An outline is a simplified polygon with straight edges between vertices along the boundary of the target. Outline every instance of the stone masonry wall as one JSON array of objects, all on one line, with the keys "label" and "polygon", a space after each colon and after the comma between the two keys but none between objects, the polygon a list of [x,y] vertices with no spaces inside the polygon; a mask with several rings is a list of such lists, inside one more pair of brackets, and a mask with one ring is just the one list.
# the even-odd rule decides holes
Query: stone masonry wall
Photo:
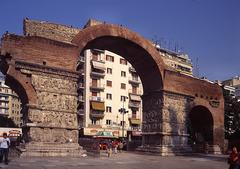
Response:
[{"label": "stone masonry wall", "polygon": [[28,105],[28,113],[25,117],[25,123],[26,127],[31,127],[27,134],[28,136],[28,140],[32,142],[42,142],[55,143],[57,144],[68,143],[70,139],[72,143],[78,143],[78,134],[77,107],[77,83],[78,75],[76,72],[75,74],[67,71],[50,68],[43,66],[35,67],[35,64],[29,64],[22,62],[17,62],[17,67],[20,68],[20,72],[26,75],[31,78],[31,83],[36,92],[37,97],[37,101],[36,105]]},{"label": "stone masonry wall", "polygon": [[186,146],[187,144],[188,139],[187,122],[189,109],[191,104],[192,104],[192,100],[189,97],[181,95],[177,95],[172,93],[164,92],[164,104],[163,108],[162,125],[162,132],[163,132],[165,136],[163,137],[162,144],[165,145],[177,146],[181,145]]},{"label": "stone masonry wall", "polygon": [[67,42],[70,43],[72,39],[75,35],[79,33],[80,29],[74,28],[69,26],[51,23],[43,21],[37,21],[26,19],[24,19],[24,35],[27,36],[38,36],[63,42]]}]

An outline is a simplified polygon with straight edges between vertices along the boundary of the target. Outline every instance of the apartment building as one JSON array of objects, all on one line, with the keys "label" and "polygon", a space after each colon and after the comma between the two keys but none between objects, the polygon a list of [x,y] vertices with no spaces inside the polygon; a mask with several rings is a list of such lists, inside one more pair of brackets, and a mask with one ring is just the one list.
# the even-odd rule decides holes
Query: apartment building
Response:
[{"label": "apartment building", "polygon": [[[83,135],[88,136],[96,135],[100,131],[111,131],[115,137],[126,137],[128,131],[141,131],[142,107],[141,95],[143,94],[142,84],[135,70],[130,63],[120,56],[111,52],[94,49],[92,50],[86,50],[83,56],[80,57],[78,67],[78,71],[82,70],[82,77],[79,81],[78,113],[80,126]],[[124,107],[125,113],[120,112]]]},{"label": "apartment building", "polygon": [[20,126],[21,122],[21,112],[20,114],[21,108],[21,103],[19,98],[15,92],[10,88],[6,85],[3,77],[1,77],[0,82],[0,116],[4,116],[12,119],[17,126]]},{"label": "apartment building", "polygon": [[222,81],[222,85],[223,84],[225,89],[229,91],[231,95],[239,99],[240,101],[240,76],[235,76],[235,77]]},{"label": "apartment building", "polygon": [[163,60],[165,64],[172,68],[174,70],[189,76],[193,76],[193,66],[191,61],[188,55],[187,54],[179,53],[172,51],[164,49],[162,49],[159,45],[155,45],[156,48],[159,52],[162,57]]}]

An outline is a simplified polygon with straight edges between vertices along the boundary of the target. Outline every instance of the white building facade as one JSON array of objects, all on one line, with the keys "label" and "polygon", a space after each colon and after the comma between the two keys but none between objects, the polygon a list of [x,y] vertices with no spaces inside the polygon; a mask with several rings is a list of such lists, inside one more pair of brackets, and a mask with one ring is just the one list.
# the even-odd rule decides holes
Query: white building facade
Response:
[{"label": "white building facade", "polygon": [[[84,52],[84,56],[80,57],[79,64],[79,70],[82,70],[82,77],[79,81],[79,95],[78,108],[79,122],[82,133],[85,136],[91,136],[95,135],[100,131],[111,131],[115,137],[127,137],[127,131],[141,131],[142,107],[141,95],[143,94],[142,83],[134,68],[125,59],[118,55],[111,52],[94,49],[95,50],[87,50]],[[121,112],[123,107],[126,113]]]}]

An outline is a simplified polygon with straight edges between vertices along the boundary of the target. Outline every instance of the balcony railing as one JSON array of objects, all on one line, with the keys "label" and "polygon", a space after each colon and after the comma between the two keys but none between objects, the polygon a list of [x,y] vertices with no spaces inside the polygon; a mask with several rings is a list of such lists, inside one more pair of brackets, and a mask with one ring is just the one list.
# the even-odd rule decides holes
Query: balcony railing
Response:
[{"label": "balcony railing", "polygon": [[130,101],[129,103],[129,107],[134,108],[139,108],[141,106],[139,105],[141,104],[137,103]]},{"label": "balcony railing", "polygon": [[100,71],[102,72],[98,71],[95,71],[97,70],[92,69],[90,73],[92,73],[89,75],[96,77],[104,77],[105,75],[105,71]]},{"label": "balcony railing", "polygon": [[85,57],[81,56],[78,58],[78,64],[86,62],[85,61]]},{"label": "balcony railing", "polygon": [[84,83],[80,82],[79,84],[78,82],[78,87],[79,89],[83,89],[84,87]]},{"label": "balcony railing", "polygon": [[8,116],[8,111],[4,112],[0,112],[0,115],[7,116]]},{"label": "balcony railing", "polygon": [[141,83],[138,77],[129,77],[129,83],[140,84]]},{"label": "balcony railing", "polygon": [[84,96],[80,96],[82,95],[78,96],[78,101],[84,102]]},{"label": "balcony railing", "polygon": [[94,96],[90,96],[90,101],[93,101],[104,102],[104,98],[102,97]]},{"label": "balcony railing", "polygon": [[9,109],[8,105],[0,105],[0,108],[7,109]]},{"label": "balcony railing", "polygon": [[102,90],[102,92],[105,88],[105,85],[100,83],[95,84],[91,83],[90,84],[90,89],[95,90]]},{"label": "balcony railing", "polygon": [[105,71],[106,67],[105,68],[105,63],[101,61],[97,60],[92,60],[92,67],[99,70],[104,71]]},{"label": "balcony railing", "polygon": [[9,100],[5,98],[0,98],[0,101],[5,102],[9,102]]},{"label": "balcony railing", "polygon": [[134,72],[136,72],[135,68],[131,67],[129,67],[129,71],[132,72],[136,73]]},{"label": "balcony railing", "polygon": [[104,118],[105,115],[104,112],[100,111],[96,111],[92,110],[90,113],[90,117],[93,118],[100,119]]},{"label": "balcony railing", "polygon": [[84,114],[84,109],[79,109],[77,113],[79,116],[83,116]]},{"label": "balcony railing", "polygon": [[128,130],[131,131],[141,131],[141,127],[129,127]]},{"label": "balcony railing", "polygon": [[93,56],[92,61],[100,62],[101,63],[105,63],[105,60],[104,60],[100,58],[94,58]]},{"label": "balcony railing", "polygon": [[143,91],[139,89],[137,90],[135,90],[129,89],[129,94],[138,95],[142,95],[143,93]]}]

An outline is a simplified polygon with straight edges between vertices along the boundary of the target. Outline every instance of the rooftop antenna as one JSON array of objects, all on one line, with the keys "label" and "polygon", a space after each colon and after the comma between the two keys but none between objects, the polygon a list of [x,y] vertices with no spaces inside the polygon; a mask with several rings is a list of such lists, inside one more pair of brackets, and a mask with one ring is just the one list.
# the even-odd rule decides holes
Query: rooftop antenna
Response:
[{"label": "rooftop antenna", "polygon": [[195,72],[195,76],[199,78],[200,76],[200,72],[199,68],[198,57],[196,59]]}]

